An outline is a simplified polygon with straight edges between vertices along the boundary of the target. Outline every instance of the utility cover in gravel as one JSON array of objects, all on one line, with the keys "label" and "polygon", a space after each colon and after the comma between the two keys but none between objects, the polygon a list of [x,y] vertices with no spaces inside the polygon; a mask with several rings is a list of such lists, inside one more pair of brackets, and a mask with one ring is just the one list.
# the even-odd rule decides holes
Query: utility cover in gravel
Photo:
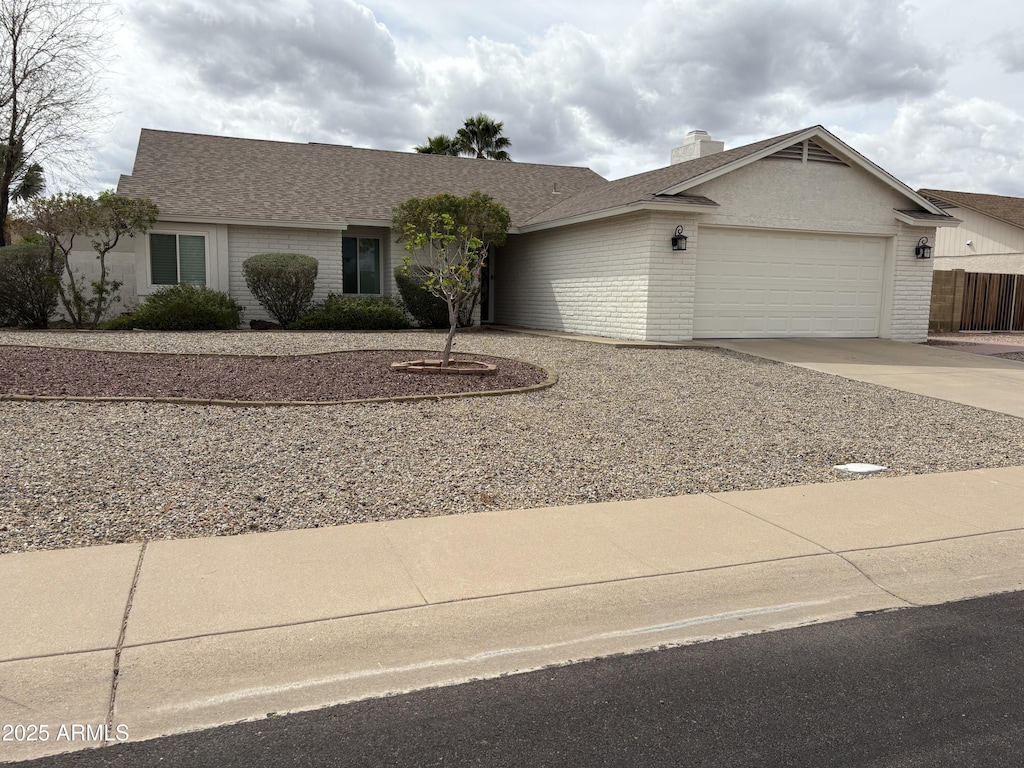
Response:
[{"label": "utility cover in gravel", "polygon": [[0,393],[64,397],[183,398],[208,400],[277,401],[334,401],[503,390],[541,384],[548,376],[542,369],[522,362],[489,356],[456,357],[452,359],[475,359],[499,365],[497,376],[445,375],[421,375],[391,371],[390,363],[426,357],[437,357],[439,353],[403,350],[349,351],[312,355],[262,357],[226,355],[169,355],[21,346],[0,346]]}]

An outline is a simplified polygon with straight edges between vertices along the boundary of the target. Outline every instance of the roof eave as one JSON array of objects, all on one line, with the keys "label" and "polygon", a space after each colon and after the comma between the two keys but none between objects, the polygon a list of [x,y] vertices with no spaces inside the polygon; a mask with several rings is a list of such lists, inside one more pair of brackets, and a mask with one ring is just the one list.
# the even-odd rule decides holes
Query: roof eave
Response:
[{"label": "roof eave", "polygon": [[959,201],[955,201],[937,194],[929,193],[930,197],[934,197],[944,202],[951,208],[958,208],[965,209],[1001,222],[1019,229],[1024,229],[1022,224],[980,209],[974,206]]},{"label": "roof eave", "polygon": [[343,231],[353,224],[360,225],[366,225],[367,220],[348,220],[327,222],[323,221],[299,221],[283,220],[201,216],[184,214],[165,213],[161,212],[158,216],[158,220],[164,222],[191,223],[211,225],[224,225],[310,229],[315,229],[337,231]]},{"label": "roof eave", "polygon": [[950,216],[945,219],[919,219],[895,209],[894,212],[895,218],[899,221],[914,226],[923,226],[928,227],[933,226],[939,228],[954,228],[963,223],[960,219]]},{"label": "roof eave", "polygon": [[706,204],[680,203],[652,201],[640,201],[610,208],[535,224],[526,224],[518,227],[518,233],[522,234],[556,228],[624,215],[630,213],[647,210],[654,211],[670,211],[680,213],[700,213],[719,207],[717,203],[712,205]]}]

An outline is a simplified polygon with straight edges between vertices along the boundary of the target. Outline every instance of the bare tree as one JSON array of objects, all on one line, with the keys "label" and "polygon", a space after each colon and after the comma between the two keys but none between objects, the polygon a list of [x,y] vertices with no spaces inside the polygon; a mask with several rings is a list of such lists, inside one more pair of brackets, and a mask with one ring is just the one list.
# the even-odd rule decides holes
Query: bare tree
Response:
[{"label": "bare tree", "polygon": [[105,0],[0,0],[0,144],[5,149],[0,156],[0,246],[5,244],[3,232],[21,169],[30,166],[61,164],[87,147],[89,128],[97,116],[95,109],[99,96],[97,65],[102,54],[109,3]]}]

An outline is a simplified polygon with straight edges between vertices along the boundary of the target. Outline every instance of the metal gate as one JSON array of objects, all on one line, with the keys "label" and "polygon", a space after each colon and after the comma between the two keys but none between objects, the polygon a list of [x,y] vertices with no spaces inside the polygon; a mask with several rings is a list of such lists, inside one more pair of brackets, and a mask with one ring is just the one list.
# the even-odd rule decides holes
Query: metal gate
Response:
[{"label": "metal gate", "polygon": [[1024,331],[1024,280],[1022,275],[1008,274],[973,273],[967,272],[965,279],[960,330],[977,331]]}]

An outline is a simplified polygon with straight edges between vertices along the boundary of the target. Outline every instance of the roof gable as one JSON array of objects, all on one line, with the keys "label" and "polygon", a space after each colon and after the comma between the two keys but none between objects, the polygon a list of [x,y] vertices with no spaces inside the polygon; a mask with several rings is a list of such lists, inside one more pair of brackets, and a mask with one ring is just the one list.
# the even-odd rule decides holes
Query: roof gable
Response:
[{"label": "roof gable", "polygon": [[557,166],[355,148],[347,146],[254,140],[142,129],[132,175],[121,177],[118,193],[152,199],[160,209],[162,219],[274,223],[313,226],[343,226],[348,223],[390,222],[393,208],[408,199],[446,192],[465,196],[477,190],[490,194],[509,209],[514,225],[579,192],[609,183],[588,168]]},{"label": "roof gable", "polygon": [[954,207],[967,209],[996,219],[1016,227],[1024,228],[1024,198],[975,193],[926,189],[922,189],[918,192],[923,196],[934,201],[941,207]]},{"label": "roof gable", "polygon": [[802,144],[807,148],[803,151],[809,161],[814,154],[814,159],[820,161],[827,155],[849,166],[862,169],[897,191],[925,212],[942,216],[944,211],[829,132],[819,125],[740,148],[747,150],[727,164],[718,166],[688,178],[664,190],[660,194],[677,194],[712,179],[767,157],[775,156],[784,158],[792,156],[796,147]]},{"label": "roof gable", "polygon": [[862,169],[908,199],[907,210],[926,214],[933,225],[938,221],[952,223],[956,221],[934,204],[864,157],[820,126],[814,126],[750,144],[617,180],[582,192],[541,212],[526,223],[526,229],[541,229],[639,209],[672,206],[684,210],[700,210],[700,203],[706,207],[718,205],[707,198],[685,193],[701,184],[732,172],[764,158],[841,164]]}]

